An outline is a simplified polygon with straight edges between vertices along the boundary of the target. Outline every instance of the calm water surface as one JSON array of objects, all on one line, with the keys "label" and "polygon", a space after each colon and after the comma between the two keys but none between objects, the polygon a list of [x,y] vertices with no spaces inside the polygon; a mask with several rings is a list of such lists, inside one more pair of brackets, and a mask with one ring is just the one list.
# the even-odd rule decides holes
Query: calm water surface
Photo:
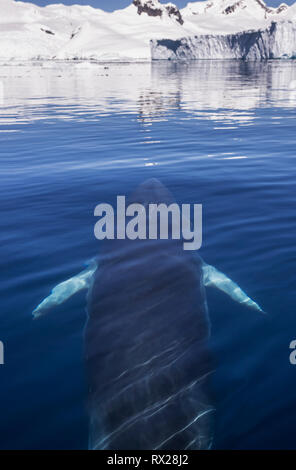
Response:
[{"label": "calm water surface", "polygon": [[296,63],[290,61],[261,63],[220,62],[205,61],[187,64],[164,63],[160,64],[106,65],[76,63],[0,65],[0,79],[3,85],[3,98],[0,110],[1,200],[1,284],[0,339],[5,343],[5,365],[0,367],[0,449],[19,448],[86,448],[88,439],[86,403],[87,390],[82,355],[85,314],[85,294],[80,293],[38,321],[32,321],[31,312],[56,284],[82,270],[85,262],[98,252],[99,246],[93,235],[94,207],[101,202],[114,202],[118,194],[128,194],[147,178],[157,177],[170,189],[179,203],[203,203],[204,216],[203,245],[200,253],[206,261],[226,273],[263,307],[267,315],[260,315],[237,304],[216,290],[208,289],[208,299],[212,329],[211,346],[216,366],[213,382],[217,411],[214,448],[296,448],[294,425],[296,418],[295,396],[296,367],[289,364],[289,344],[296,336],[296,249],[295,245],[296,219],[295,109],[296,103]]}]

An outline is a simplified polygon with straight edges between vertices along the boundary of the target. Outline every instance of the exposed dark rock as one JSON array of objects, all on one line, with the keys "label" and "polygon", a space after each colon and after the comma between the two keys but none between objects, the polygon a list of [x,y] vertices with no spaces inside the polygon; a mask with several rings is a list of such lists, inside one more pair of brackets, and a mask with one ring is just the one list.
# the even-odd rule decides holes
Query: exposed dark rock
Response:
[{"label": "exposed dark rock", "polygon": [[176,21],[180,23],[182,26],[184,23],[184,21],[181,14],[179,10],[175,5],[171,4],[167,5],[165,5],[165,7],[170,17],[175,17]]},{"label": "exposed dark rock", "polygon": [[282,13],[280,12],[284,11],[288,9],[288,6],[285,4],[281,4],[277,9],[276,12],[278,13]]},{"label": "exposed dark rock", "polygon": [[163,13],[162,9],[161,8],[157,8],[152,0],[148,0],[144,1],[140,0],[133,0],[133,4],[138,8],[138,14],[140,15],[143,13],[149,14],[147,15],[156,17],[157,16],[161,17]]},{"label": "exposed dark rock", "polygon": [[77,30],[73,31],[71,34],[70,39],[72,39],[81,31],[81,27],[78,27]]},{"label": "exposed dark rock", "polygon": [[139,16],[143,13],[149,14],[147,16],[159,17],[163,16],[164,11],[166,11],[170,17],[176,20],[179,24],[183,25],[184,21],[180,12],[178,8],[173,4],[161,5],[158,1],[152,0],[133,0],[133,5],[137,6]]},{"label": "exposed dark rock", "polygon": [[[263,1],[259,0],[253,0],[266,12],[264,13],[273,14],[278,14],[287,9],[288,8],[286,4],[283,4],[279,6],[276,10],[274,9],[269,8]],[[239,0],[226,8],[222,13],[223,14],[227,15],[232,13],[236,11],[238,7],[247,8],[244,4],[244,0]]]},{"label": "exposed dark rock", "polygon": [[238,7],[240,6],[242,2],[240,1],[237,2],[232,5],[227,7],[222,13],[223,14],[227,14],[225,15],[233,13],[237,8]]},{"label": "exposed dark rock", "polygon": [[46,34],[55,35],[55,33],[51,31],[46,29],[40,28],[41,30],[42,31],[46,33]]}]

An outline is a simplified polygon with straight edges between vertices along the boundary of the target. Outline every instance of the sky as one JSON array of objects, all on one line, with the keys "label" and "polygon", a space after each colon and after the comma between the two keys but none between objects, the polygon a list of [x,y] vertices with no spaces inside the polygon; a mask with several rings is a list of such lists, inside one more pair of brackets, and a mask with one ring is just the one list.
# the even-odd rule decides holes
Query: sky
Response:
[{"label": "sky", "polygon": [[[50,4],[59,3],[63,3],[69,5],[73,4],[90,5],[94,7],[100,8],[107,11],[112,11],[116,9],[124,8],[132,3],[132,0],[21,0],[23,1],[38,4],[36,5],[44,6]],[[281,3],[293,4],[295,0],[266,0],[266,3],[270,6],[277,6]],[[181,8],[185,6],[189,1],[195,1],[193,0],[168,0],[164,1],[161,1],[161,3],[167,3],[171,1]]]}]

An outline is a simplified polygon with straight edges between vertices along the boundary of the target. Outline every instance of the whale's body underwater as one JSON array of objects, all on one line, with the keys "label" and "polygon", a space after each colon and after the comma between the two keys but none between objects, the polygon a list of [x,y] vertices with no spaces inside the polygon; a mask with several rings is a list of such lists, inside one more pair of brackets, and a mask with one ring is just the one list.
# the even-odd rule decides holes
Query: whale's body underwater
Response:
[{"label": "whale's body underwater", "polygon": [[[260,307],[253,301],[232,281],[213,267],[205,264],[197,254],[183,249],[182,240],[125,240],[104,240],[104,248],[98,265],[94,262],[80,274],[57,286],[52,292],[33,312],[38,317],[55,305],[61,303],[79,290],[88,287],[88,318],[85,330],[85,357],[89,380],[90,435],[89,444],[90,449],[160,449],[208,449],[212,446],[214,409],[209,388],[209,382],[213,368],[208,343],[210,328],[205,291],[205,285],[215,285],[235,299],[260,312]],[[129,201],[144,205],[174,202],[168,190],[158,180],[150,180],[140,186]]]}]

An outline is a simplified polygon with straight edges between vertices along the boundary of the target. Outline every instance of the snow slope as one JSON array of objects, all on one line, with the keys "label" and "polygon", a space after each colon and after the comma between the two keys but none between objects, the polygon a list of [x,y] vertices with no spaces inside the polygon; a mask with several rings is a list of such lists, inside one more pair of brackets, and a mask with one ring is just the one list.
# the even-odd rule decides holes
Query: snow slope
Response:
[{"label": "snow slope", "polygon": [[[272,21],[282,22],[282,37],[294,38],[289,21],[296,22],[296,4],[289,8],[284,4],[276,9],[267,7],[262,0],[213,0],[191,3],[181,10],[171,3],[164,5],[157,0],[135,0],[127,8],[110,13],[87,6],[65,6],[61,4],[42,7],[14,0],[0,0],[0,60],[64,59],[93,59],[101,61],[134,61],[151,59],[150,40],[154,58],[164,58],[167,53],[157,47],[157,40],[166,39],[174,41],[186,37],[193,57],[201,56],[210,58],[215,47],[208,47],[208,54],[193,51],[197,36],[202,38],[201,41],[214,41],[213,37],[217,35],[219,41],[224,41],[219,36],[233,34],[252,29],[264,30],[268,32]],[[228,57],[229,49],[225,49]]]}]

